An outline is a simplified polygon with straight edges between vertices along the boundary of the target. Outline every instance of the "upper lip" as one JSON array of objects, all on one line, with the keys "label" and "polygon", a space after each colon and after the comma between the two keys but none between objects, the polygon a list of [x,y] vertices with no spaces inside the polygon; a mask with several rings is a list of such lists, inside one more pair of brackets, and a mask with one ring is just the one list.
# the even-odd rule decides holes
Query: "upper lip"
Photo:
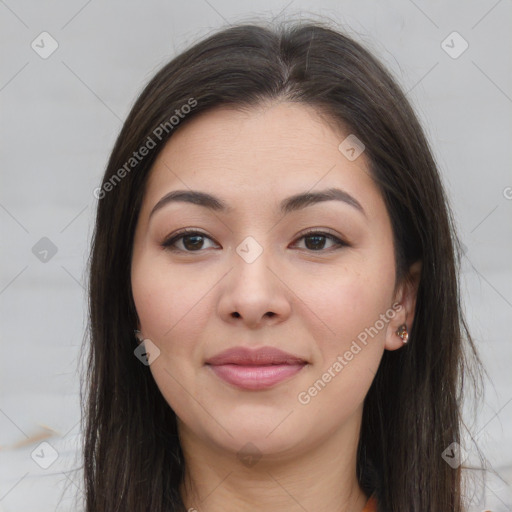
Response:
[{"label": "upper lip", "polygon": [[302,358],[283,351],[273,347],[268,346],[257,349],[250,349],[246,347],[236,347],[228,349],[208,359],[205,364],[214,365],[234,364],[237,365],[252,365],[256,366],[278,364],[305,364],[307,361]]}]

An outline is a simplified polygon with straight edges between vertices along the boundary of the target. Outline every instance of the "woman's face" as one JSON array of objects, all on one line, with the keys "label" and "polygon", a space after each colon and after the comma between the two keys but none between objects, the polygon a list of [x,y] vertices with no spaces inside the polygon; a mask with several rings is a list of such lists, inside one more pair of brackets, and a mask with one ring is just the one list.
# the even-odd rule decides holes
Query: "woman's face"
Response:
[{"label": "woman's face", "polygon": [[[155,162],[148,181],[135,235],[132,269],[132,288],[142,336],[158,347],[149,368],[161,392],[178,417],[181,434],[193,436],[223,450],[237,452],[247,446],[269,455],[302,453],[360,418],[363,401],[377,370],[384,349],[394,350],[403,344],[394,331],[405,319],[405,311],[396,305],[401,292],[394,295],[395,272],[392,228],[383,199],[369,174],[367,156],[351,150],[350,140],[338,148],[349,134],[334,131],[308,106],[283,102],[245,112],[222,108],[198,115],[174,134]],[[208,193],[225,206],[181,200],[159,202],[172,191]],[[330,189],[339,189],[337,199],[288,201],[291,196],[322,193]],[[236,354],[217,361],[211,358],[229,349],[246,348],[251,361]],[[278,357],[270,351],[254,355],[255,350],[263,347],[282,351],[290,356]],[[171,240],[184,227],[193,232]]]}]

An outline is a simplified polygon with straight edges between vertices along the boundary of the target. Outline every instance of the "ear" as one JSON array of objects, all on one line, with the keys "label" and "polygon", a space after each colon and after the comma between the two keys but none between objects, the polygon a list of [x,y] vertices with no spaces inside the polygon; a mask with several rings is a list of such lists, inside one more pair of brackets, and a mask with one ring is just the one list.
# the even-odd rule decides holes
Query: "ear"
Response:
[{"label": "ear", "polygon": [[389,321],[386,332],[385,349],[390,350],[395,350],[403,347],[403,342],[396,332],[401,325],[406,324],[408,332],[410,333],[413,325],[417,294],[421,273],[422,264],[420,260],[410,266],[408,273],[399,287],[395,295],[392,308],[395,312],[395,316]]},{"label": "ear", "polygon": [[141,324],[138,313],[134,304],[133,299],[132,300],[133,316],[135,320],[135,325],[137,326],[133,328],[137,330],[140,331],[141,329]]},{"label": "ear", "polygon": [[139,341],[139,343],[143,341],[143,336],[141,332],[141,325],[139,319],[137,315],[137,321],[136,323],[137,325],[134,331],[134,335]]}]

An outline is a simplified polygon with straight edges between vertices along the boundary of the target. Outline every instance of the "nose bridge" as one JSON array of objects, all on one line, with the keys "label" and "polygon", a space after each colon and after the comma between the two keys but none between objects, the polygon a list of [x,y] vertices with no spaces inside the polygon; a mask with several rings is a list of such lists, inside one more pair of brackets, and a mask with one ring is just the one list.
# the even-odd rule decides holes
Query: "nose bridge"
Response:
[{"label": "nose bridge", "polygon": [[[241,318],[248,324],[257,325],[266,317],[277,317],[282,320],[289,312],[289,306],[284,287],[276,276],[277,272],[273,268],[271,247],[264,247],[270,237],[263,235],[247,236],[235,247],[232,261],[233,267],[219,302],[220,313],[226,319]],[[259,236],[261,243],[257,240]]]},{"label": "nose bridge", "polygon": [[[272,291],[276,292],[274,284],[275,276],[270,270],[272,266],[271,255],[272,251],[268,244],[268,236],[263,241],[264,235],[255,236],[249,235],[244,238],[235,248],[235,252],[233,261],[235,273],[234,278],[249,292],[253,294],[264,294]],[[256,236],[260,239],[261,243],[257,240]]]},{"label": "nose bridge", "polygon": [[[244,238],[238,245],[236,248],[236,252],[238,255],[245,263],[250,265],[259,259],[262,260],[266,260],[266,257],[262,258],[260,257],[264,252],[268,253],[268,247],[266,252],[262,244],[266,242],[259,243],[256,238],[251,235]],[[261,236],[259,236],[259,237],[261,241]]]}]

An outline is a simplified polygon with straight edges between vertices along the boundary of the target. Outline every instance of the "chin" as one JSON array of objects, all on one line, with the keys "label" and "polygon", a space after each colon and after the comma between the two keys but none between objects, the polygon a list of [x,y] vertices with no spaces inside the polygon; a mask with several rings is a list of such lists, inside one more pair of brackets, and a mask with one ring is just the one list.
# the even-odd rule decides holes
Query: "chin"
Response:
[{"label": "chin", "polygon": [[287,452],[291,452],[296,447],[306,440],[306,429],[302,426],[289,423],[293,412],[288,419],[286,417],[290,411],[280,411],[280,415],[275,415],[263,417],[256,413],[246,413],[242,419],[232,420],[226,419],[221,423],[225,430],[215,423],[215,428],[211,430],[211,423],[208,424],[207,429],[202,430],[202,435],[210,445],[213,442],[222,449],[236,454],[240,456],[247,452],[253,451],[267,455],[282,455]]}]

